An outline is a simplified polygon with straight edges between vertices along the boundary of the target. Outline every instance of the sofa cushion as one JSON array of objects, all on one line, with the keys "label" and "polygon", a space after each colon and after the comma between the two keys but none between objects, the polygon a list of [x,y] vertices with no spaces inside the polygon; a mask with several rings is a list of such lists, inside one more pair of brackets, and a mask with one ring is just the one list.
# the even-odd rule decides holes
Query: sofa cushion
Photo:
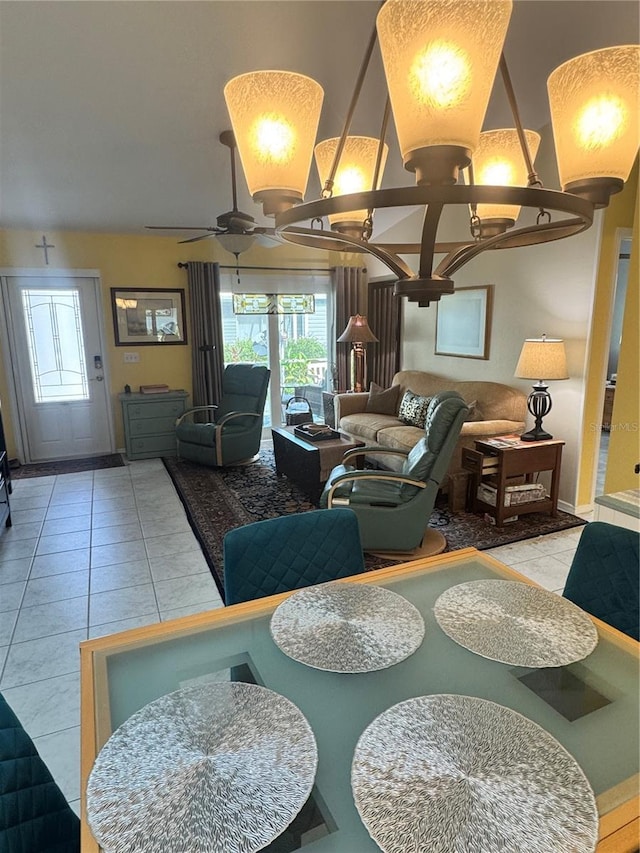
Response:
[{"label": "sofa cushion", "polygon": [[384,389],[372,381],[371,385],[365,411],[369,413],[375,413],[396,416],[398,412],[398,403],[400,388],[399,386],[393,386],[387,389]]},{"label": "sofa cushion", "polygon": [[410,451],[420,439],[424,437],[424,429],[413,427],[404,424],[388,425],[377,433],[377,444],[383,447],[398,450]]},{"label": "sofa cushion", "polygon": [[340,430],[352,436],[361,438],[368,443],[375,443],[379,432],[390,427],[398,426],[402,426],[402,422],[396,417],[373,413],[360,413],[343,417],[340,421]]},{"label": "sofa cushion", "polygon": [[398,416],[402,422],[408,425],[419,427],[424,427],[426,419],[427,409],[433,397],[418,395],[410,390],[406,390],[401,401],[399,409]]}]

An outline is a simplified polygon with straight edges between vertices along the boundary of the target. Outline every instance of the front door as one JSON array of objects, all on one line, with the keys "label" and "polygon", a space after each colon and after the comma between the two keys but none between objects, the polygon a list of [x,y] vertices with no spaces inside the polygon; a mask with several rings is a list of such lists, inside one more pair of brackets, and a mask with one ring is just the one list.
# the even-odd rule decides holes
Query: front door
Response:
[{"label": "front door", "polygon": [[16,431],[20,435],[25,462],[37,462],[105,454],[113,451],[110,405],[104,368],[99,301],[99,281],[91,276],[71,276],[62,274],[39,275],[2,275],[2,291],[8,328],[11,366],[18,412]]}]

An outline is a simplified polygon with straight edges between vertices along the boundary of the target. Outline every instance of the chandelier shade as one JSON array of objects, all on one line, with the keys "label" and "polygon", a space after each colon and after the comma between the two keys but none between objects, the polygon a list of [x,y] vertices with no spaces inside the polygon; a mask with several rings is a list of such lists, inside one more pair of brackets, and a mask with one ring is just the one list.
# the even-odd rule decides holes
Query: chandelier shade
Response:
[{"label": "chandelier shade", "polygon": [[258,71],[240,75],[230,80],[223,89],[249,191],[255,201],[262,203],[265,214],[274,214],[282,209],[302,201],[306,187],[324,94],[322,87],[315,81],[305,75],[282,71]]},{"label": "chandelier shade", "polygon": [[[478,185],[499,186],[527,186],[529,177],[517,130],[513,129],[502,129],[482,132],[472,159],[474,184]],[[477,204],[475,212],[481,222],[484,236],[488,233],[488,228],[492,227],[503,230],[507,227],[512,227],[520,212],[521,205]],[[523,130],[532,162],[538,151],[541,138],[539,134],[530,130]]]},{"label": "chandelier shade", "polygon": [[398,138],[405,168],[416,172],[417,184],[455,182],[458,168],[466,166],[477,144],[506,34],[512,8],[512,0],[432,0],[425,2],[408,2],[404,0],[387,0],[377,15],[377,31]]},{"label": "chandelier shade", "polygon": [[628,177],[636,155],[640,139],[640,45],[625,45],[597,50],[567,61],[551,73],[547,83],[559,173],[563,189],[589,198],[599,207],[607,205],[609,193],[619,191]]},{"label": "chandelier shade", "polygon": [[[377,186],[373,186],[378,150],[380,143],[378,139],[360,136],[347,136],[333,182],[332,195],[336,196],[356,193],[379,188],[387,158],[388,146],[384,143],[378,178]],[[315,159],[321,184],[325,185],[329,177],[340,139],[336,137],[321,141],[314,149]],[[336,230],[362,232],[363,223],[369,212],[365,209],[330,214],[328,217],[330,225]]]}]

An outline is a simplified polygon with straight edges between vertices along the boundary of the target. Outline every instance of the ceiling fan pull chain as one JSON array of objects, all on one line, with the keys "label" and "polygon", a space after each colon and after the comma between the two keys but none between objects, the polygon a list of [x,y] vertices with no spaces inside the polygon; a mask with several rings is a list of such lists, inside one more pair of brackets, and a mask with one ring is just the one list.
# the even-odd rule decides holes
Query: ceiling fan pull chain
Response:
[{"label": "ceiling fan pull chain", "polygon": [[536,218],[536,224],[540,224],[545,218],[548,223],[552,222],[551,221],[551,213],[543,208],[539,208],[539,212]]}]

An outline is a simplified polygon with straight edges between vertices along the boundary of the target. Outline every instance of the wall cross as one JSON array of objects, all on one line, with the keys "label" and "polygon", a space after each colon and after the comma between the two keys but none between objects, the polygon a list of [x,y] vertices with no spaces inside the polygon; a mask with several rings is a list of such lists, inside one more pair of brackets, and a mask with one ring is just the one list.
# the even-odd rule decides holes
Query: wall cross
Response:
[{"label": "wall cross", "polygon": [[46,240],[46,236],[42,235],[42,244],[35,244],[35,247],[44,249],[45,264],[48,265],[49,263],[48,253],[48,249],[55,248],[55,244],[48,244]]}]

